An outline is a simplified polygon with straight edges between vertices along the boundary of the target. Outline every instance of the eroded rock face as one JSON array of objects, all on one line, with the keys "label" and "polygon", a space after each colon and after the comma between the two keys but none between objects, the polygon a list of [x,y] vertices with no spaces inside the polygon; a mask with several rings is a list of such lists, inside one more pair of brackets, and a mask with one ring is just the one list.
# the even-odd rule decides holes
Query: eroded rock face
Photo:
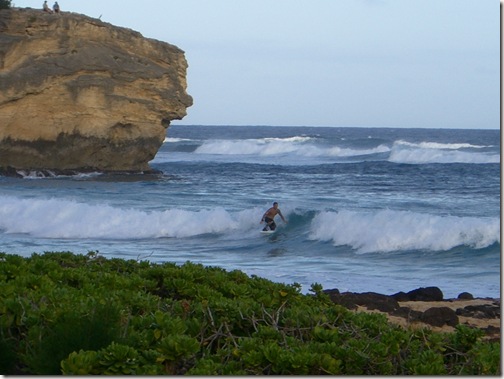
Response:
[{"label": "eroded rock face", "polygon": [[192,106],[192,99],[186,92],[186,77],[187,63],[183,51],[173,45],[144,37],[137,32],[105,23],[99,20],[75,13],[47,14],[39,10],[14,8],[10,10],[0,10],[0,167],[4,169],[46,169],[63,170],[96,169],[102,171],[149,171],[148,162],[153,159],[162,143],[171,120],[184,118],[187,107]]}]

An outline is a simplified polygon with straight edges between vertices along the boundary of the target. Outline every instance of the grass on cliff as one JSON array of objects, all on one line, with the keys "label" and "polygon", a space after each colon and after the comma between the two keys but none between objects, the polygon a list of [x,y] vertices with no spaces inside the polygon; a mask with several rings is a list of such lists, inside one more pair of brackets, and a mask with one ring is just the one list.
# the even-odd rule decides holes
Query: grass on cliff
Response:
[{"label": "grass on cliff", "polygon": [[162,375],[179,374],[206,375],[270,375],[290,374],[311,375],[324,374],[373,375],[500,374],[500,344],[482,341],[482,332],[460,325],[454,333],[442,334],[426,330],[405,330],[387,323],[385,316],[376,314],[353,313],[333,303],[322,293],[320,285],[314,284],[309,295],[300,294],[300,285],[283,285],[235,271],[189,263],[180,266],[172,263],[154,264],[144,261],[106,259],[95,252],[77,256],[69,252],[54,252],[25,258],[0,252],[0,374],[6,374],[83,375],[106,374]]}]

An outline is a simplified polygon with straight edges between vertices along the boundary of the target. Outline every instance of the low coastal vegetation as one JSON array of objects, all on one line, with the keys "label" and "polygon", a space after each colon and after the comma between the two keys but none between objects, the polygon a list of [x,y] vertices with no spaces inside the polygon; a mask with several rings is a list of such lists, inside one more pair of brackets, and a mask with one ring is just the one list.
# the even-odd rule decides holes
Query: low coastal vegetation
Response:
[{"label": "low coastal vegetation", "polygon": [[231,271],[187,262],[184,266],[171,263],[156,264],[140,260],[106,259],[96,251],[81,256],[67,252],[52,252],[25,257],[0,252],[0,374],[87,375],[102,374],[163,375],[178,374],[201,375],[274,375],[289,374],[312,375],[322,374],[341,375],[451,375],[500,374],[500,344],[484,341],[480,330],[461,325],[452,333],[437,333],[426,329],[408,330],[388,323],[384,315],[352,312],[331,302],[318,283],[313,284],[309,294],[302,294],[299,284],[288,285],[276,283],[238,271]]}]

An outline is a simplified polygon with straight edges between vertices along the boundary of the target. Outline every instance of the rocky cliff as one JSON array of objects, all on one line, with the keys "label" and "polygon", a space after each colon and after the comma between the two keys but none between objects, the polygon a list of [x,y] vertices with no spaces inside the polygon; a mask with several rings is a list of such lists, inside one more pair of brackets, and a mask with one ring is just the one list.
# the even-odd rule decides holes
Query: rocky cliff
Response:
[{"label": "rocky cliff", "polygon": [[186,75],[187,63],[183,51],[173,45],[144,37],[139,32],[119,27],[77,13],[47,14],[39,10],[14,8],[9,10],[0,10],[0,172],[24,169],[73,170],[82,171],[97,170],[106,172],[151,170],[148,163],[160,148],[171,120],[184,118],[187,108],[192,105],[192,99],[186,92]]}]

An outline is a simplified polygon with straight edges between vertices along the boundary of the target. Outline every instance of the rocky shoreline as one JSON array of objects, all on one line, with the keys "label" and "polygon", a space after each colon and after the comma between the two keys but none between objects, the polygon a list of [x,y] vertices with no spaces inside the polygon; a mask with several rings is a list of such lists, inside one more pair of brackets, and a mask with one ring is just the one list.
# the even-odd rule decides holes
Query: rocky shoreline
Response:
[{"label": "rocky shoreline", "polygon": [[419,328],[425,327],[435,331],[446,332],[454,331],[457,325],[462,324],[483,330],[485,334],[485,339],[495,342],[500,342],[500,320],[501,306],[500,299],[492,298],[475,298],[468,292],[461,293],[456,299],[444,299],[442,291],[437,287],[422,287],[406,293],[402,292],[391,295],[386,295],[373,292],[358,293],[346,292],[340,292],[337,288],[324,291],[334,303],[341,305],[353,311],[376,312],[385,314],[390,322],[404,327]]}]

